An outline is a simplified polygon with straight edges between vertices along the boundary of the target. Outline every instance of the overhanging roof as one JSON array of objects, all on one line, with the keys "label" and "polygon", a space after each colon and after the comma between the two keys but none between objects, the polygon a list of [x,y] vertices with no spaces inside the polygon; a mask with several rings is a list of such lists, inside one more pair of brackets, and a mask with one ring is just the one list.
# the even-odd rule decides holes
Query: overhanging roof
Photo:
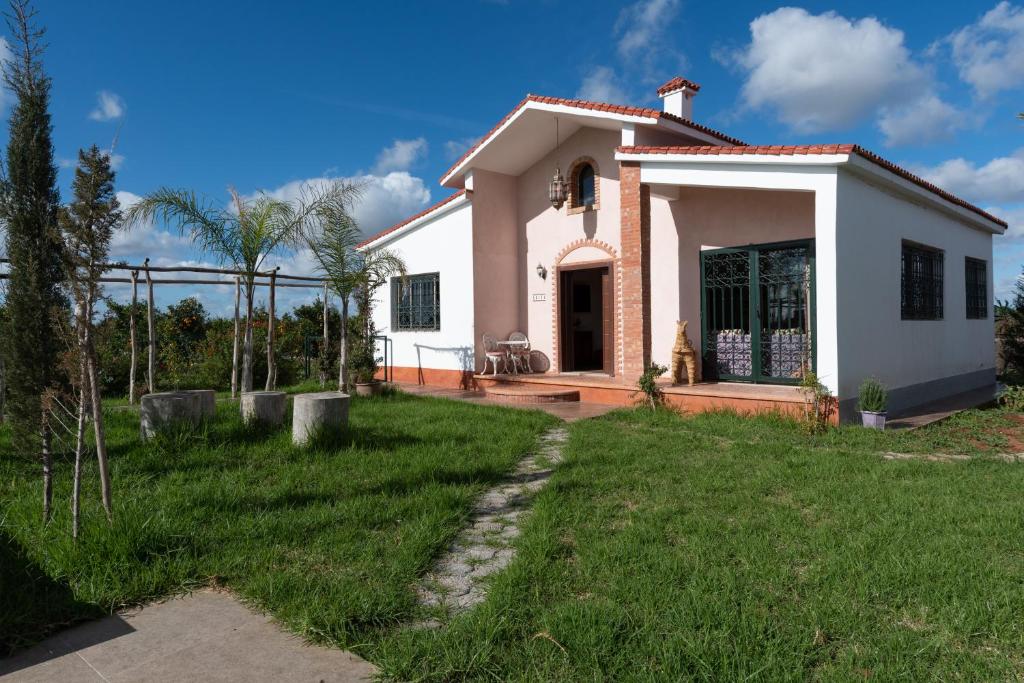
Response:
[{"label": "overhanging roof", "polygon": [[[935,198],[971,212],[992,224],[994,232],[1003,233],[1008,226],[1005,221],[933,184],[888,160],[856,144],[831,144],[827,145],[765,146],[645,146],[617,147],[616,159],[620,161],[705,162],[714,159],[723,163],[767,163],[820,164],[825,163],[837,165],[851,163],[859,166],[863,169],[887,172],[924,190]],[[859,165],[856,160],[863,160]]]},{"label": "overhanging roof", "polygon": [[555,117],[559,122],[559,136],[564,141],[583,126],[619,130],[626,124],[662,127],[710,144],[744,145],[742,141],[707,127],[656,109],[543,96],[529,94],[479,141],[463,154],[441,178],[440,184],[451,187],[461,187],[462,174],[471,167],[486,169],[510,175],[519,175],[554,147]]}]

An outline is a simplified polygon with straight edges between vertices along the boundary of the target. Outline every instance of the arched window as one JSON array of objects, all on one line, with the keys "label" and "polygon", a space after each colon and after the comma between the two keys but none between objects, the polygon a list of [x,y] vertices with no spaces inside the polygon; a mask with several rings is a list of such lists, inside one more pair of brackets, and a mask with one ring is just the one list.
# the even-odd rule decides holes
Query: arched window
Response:
[{"label": "arched window", "polygon": [[576,161],[571,168],[569,188],[569,213],[575,213],[597,209],[599,205],[599,176],[596,165],[593,160],[587,156]]},{"label": "arched window", "polygon": [[593,168],[589,163],[585,163],[580,166],[577,176],[577,191],[580,206],[592,206],[595,202],[595,173]]}]

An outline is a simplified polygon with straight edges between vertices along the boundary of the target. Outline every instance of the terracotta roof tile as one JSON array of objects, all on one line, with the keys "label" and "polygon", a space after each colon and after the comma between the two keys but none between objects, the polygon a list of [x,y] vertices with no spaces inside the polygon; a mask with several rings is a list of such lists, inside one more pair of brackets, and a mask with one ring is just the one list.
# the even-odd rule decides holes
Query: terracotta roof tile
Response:
[{"label": "terracotta roof tile", "polygon": [[386,229],[379,232],[359,243],[357,247],[362,248],[399,229],[431,213],[458,198],[467,194],[468,190],[462,189],[445,198],[437,203],[410,217]]},{"label": "terracotta roof tile", "polygon": [[701,86],[698,84],[678,76],[668,81],[657,89],[657,94],[660,96],[680,89],[685,87],[695,92],[699,91]]},{"label": "terracotta roof tile", "polygon": [[872,152],[854,144],[829,144],[827,145],[807,145],[785,146],[781,145],[757,146],[646,146],[618,147],[617,152],[629,154],[676,154],[699,155],[772,155],[781,156],[855,154],[935,194],[952,203],[977,214],[1005,228],[1008,224],[1003,220],[964,200]]}]

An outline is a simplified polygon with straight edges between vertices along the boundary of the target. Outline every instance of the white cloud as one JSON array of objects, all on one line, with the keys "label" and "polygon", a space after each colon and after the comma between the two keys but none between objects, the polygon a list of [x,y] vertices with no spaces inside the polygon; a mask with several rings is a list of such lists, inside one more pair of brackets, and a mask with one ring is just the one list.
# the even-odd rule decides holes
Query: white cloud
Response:
[{"label": "white cloud", "polygon": [[619,104],[628,103],[630,99],[623,88],[619,84],[619,80],[615,72],[611,67],[599,66],[593,69],[584,79],[575,96],[580,99]]},{"label": "white cloud", "polygon": [[1010,156],[996,158],[981,166],[962,158],[951,159],[933,167],[919,166],[912,168],[915,172],[943,189],[975,202],[1012,203],[1024,202],[1024,148],[1020,148]]},{"label": "white cloud", "polygon": [[415,163],[426,155],[428,148],[428,144],[425,138],[420,137],[412,140],[394,140],[391,146],[384,149],[379,153],[373,170],[375,174],[382,175],[395,171],[408,171]]},{"label": "white cloud", "polygon": [[980,97],[988,97],[1002,90],[1014,89],[1024,83],[1024,8],[1005,1],[999,3],[974,23],[968,25],[949,35],[943,42],[949,45],[952,58],[962,80],[971,85]]},{"label": "white cloud", "polygon": [[[140,263],[148,256],[153,263],[164,265],[178,264],[191,256],[191,244],[188,237],[157,228],[152,222],[145,222],[127,230],[116,231],[111,241],[110,255],[113,260],[136,260]],[[117,191],[116,196],[123,212],[143,199],[139,195],[125,191]]]},{"label": "white cloud", "polygon": [[95,109],[89,113],[89,118],[95,121],[108,121],[120,118],[124,115],[125,109],[125,104],[123,99],[118,95],[112,92],[104,90],[99,92],[97,98],[97,105]]},{"label": "white cloud", "polygon": [[395,171],[384,175],[364,174],[344,178],[332,177],[321,177],[292,181],[265,193],[278,199],[293,200],[301,195],[303,188],[310,186],[314,187],[336,180],[347,181],[362,186],[362,196],[354,208],[353,213],[364,234],[368,235],[390,226],[419,211],[429,203],[431,195],[423,180],[404,171]]},{"label": "white cloud", "polygon": [[1004,220],[1008,223],[1008,228],[1005,234],[1005,238],[1016,239],[1024,237],[1024,205],[1011,208],[991,207],[985,209],[990,213]]},{"label": "white cloud", "polygon": [[967,115],[941,99],[935,95],[930,93],[903,107],[883,107],[880,113],[878,125],[885,137],[885,145],[892,146],[915,144],[925,144],[951,138],[956,131],[965,127],[967,123]]},{"label": "white cloud", "polygon": [[660,46],[670,23],[677,13],[679,6],[678,0],[643,0],[623,9],[616,23],[615,31],[618,36],[617,50],[622,58],[628,60],[641,56]]},{"label": "white cloud", "polygon": [[931,77],[927,70],[913,60],[904,42],[904,33],[871,17],[852,20],[833,12],[813,15],[800,8],[784,7],[758,17],[750,23],[751,42],[741,50],[732,53],[726,58],[743,69],[747,77],[742,89],[743,102],[750,108],[774,110],[781,121],[800,133],[809,133],[849,126],[875,114],[882,106],[890,106],[889,125],[894,131],[898,128],[898,116],[892,108],[917,102],[930,93]]}]

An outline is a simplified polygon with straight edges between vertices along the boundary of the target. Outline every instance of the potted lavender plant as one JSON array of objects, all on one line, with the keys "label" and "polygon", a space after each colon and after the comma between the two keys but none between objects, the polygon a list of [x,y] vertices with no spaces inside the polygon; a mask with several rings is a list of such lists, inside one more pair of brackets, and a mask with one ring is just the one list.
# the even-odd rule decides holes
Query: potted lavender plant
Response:
[{"label": "potted lavender plant", "polygon": [[880,381],[874,378],[866,378],[861,385],[859,393],[858,408],[861,413],[863,426],[881,430],[885,428],[887,412],[886,411],[888,398],[887,391]]}]

